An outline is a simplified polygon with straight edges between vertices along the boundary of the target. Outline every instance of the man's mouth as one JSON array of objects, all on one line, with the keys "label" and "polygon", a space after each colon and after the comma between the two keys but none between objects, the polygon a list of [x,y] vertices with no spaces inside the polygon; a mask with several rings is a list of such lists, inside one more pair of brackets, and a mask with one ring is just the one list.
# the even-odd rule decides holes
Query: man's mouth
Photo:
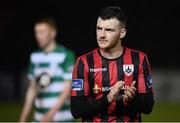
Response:
[{"label": "man's mouth", "polygon": [[100,43],[107,43],[109,41],[105,40],[99,40]]}]

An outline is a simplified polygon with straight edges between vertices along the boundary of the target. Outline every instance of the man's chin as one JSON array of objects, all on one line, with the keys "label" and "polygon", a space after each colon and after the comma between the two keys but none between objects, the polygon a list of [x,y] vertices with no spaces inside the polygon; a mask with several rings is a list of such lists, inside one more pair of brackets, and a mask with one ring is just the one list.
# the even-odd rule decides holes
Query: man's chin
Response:
[{"label": "man's chin", "polygon": [[44,49],[46,47],[43,45],[38,45],[39,48]]},{"label": "man's chin", "polygon": [[107,50],[108,48],[108,46],[105,46],[99,45],[99,48],[103,50]]}]

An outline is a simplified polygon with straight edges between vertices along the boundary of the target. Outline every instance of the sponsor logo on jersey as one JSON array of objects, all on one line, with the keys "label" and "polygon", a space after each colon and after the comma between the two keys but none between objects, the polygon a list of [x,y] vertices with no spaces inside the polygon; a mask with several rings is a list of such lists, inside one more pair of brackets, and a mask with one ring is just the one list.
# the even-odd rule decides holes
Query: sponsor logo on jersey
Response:
[{"label": "sponsor logo on jersey", "polygon": [[83,90],[83,79],[73,79],[72,82],[72,90],[78,91]]},{"label": "sponsor logo on jersey", "polygon": [[103,71],[107,71],[107,68],[93,68],[95,69],[90,69],[90,72],[96,72]]},{"label": "sponsor logo on jersey", "polygon": [[96,94],[100,92],[100,91],[105,92],[107,92],[111,90],[111,87],[101,87],[103,88],[99,87],[96,83],[93,89],[94,93]]},{"label": "sponsor logo on jersey", "polygon": [[99,93],[101,90],[100,86],[99,88],[97,84],[95,84],[93,90],[95,94]]},{"label": "sponsor logo on jersey", "polygon": [[123,70],[126,75],[128,76],[132,75],[132,74],[134,71],[134,65],[132,64],[124,64],[123,66]]},{"label": "sponsor logo on jersey", "polygon": [[150,89],[152,86],[152,81],[153,83],[152,78],[152,76],[150,75],[148,75],[146,79],[147,79],[147,85]]}]

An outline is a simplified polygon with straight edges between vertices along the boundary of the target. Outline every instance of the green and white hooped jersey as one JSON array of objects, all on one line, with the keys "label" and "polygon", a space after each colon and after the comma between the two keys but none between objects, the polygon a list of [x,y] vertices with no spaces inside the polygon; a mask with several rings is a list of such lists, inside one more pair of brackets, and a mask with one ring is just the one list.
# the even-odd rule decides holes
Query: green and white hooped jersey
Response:
[{"label": "green and white hooped jersey", "polygon": [[[46,53],[41,50],[38,51],[31,54],[30,63],[30,65],[28,77],[30,80],[34,80],[38,77],[43,73],[47,73],[51,77],[50,82],[47,87],[38,89],[38,94],[35,100],[35,109],[34,120],[36,121],[40,121],[41,119],[48,110],[54,106],[58,99],[59,95],[63,92],[64,88],[64,82],[68,82],[71,81],[73,68],[75,59],[74,53],[62,46],[57,46],[54,50],[48,53]],[[53,119],[55,121],[69,121],[73,120],[73,118],[70,111],[70,102],[71,101],[67,100],[62,108],[55,115]]]}]

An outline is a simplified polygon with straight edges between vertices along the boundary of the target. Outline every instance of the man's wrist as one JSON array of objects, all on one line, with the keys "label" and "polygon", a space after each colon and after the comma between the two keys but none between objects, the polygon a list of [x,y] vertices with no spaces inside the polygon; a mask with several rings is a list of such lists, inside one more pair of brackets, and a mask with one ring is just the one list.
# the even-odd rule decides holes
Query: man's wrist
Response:
[{"label": "man's wrist", "polygon": [[108,94],[106,97],[109,104],[110,103],[113,101],[112,96]]},{"label": "man's wrist", "polygon": [[106,97],[108,102],[111,103],[111,100],[109,95],[108,93],[107,97]]},{"label": "man's wrist", "polygon": [[49,110],[49,112],[51,115],[55,115],[55,114],[58,110],[59,109],[53,108]]}]

